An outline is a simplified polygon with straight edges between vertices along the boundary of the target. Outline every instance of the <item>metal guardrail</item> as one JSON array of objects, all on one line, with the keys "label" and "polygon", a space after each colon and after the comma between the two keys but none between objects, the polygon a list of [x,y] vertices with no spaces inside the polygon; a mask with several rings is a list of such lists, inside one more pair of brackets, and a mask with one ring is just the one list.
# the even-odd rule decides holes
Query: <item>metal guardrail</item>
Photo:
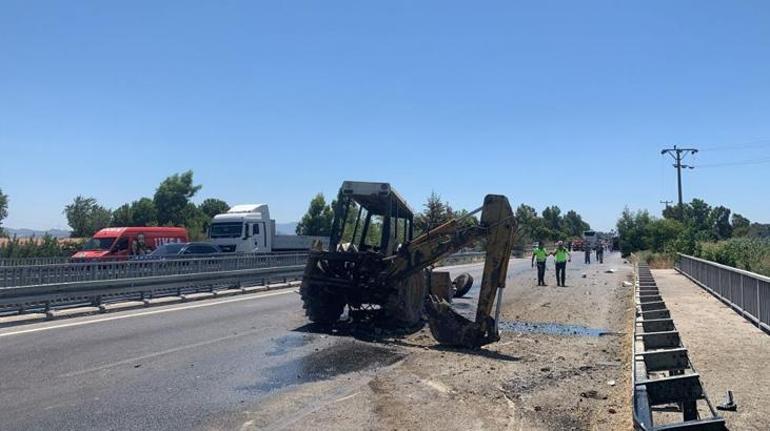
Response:
[{"label": "metal guardrail", "polygon": [[449,256],[440,261],[438,266],[448,266],[453,265],[466,264],[478,262],[484,260],[486,253],[484,252],[460,252]]},{"label": "metal guardrail", "polygon": [[[42,283],[0,288],[0,315],[5,315],[35,311],[48,311],[55,308],[83,305],[99,306],[105,303],[132,300],[147,300],[154,297],[179,296],[185,293],[210,292],[266,283],[276,280],[300,279],[305,267],[307,254],[247,255],[166,261],[136,261],[101,263],[73,264],[72,274],[49,269],[39,269],[46,274],[37,276],[49,281],[55,278],[82,278],[55,283]],[[468,252],[452,256],[449,264],[477,262],[482,253]],[[90,279],[95,276],[111,277],[106,279]],[[91,268],[92,274],[80,268]]]},{"label": "metal guardrail", "polygon": [[60,256],[56,257],[30,257],[8,258],[0,258],[0,267],[7,267],[25,265],[40,265],[63,264],[67,263],[71,260],[69,257]]},{"label": "metal guardrail", "polygon": [[213,256],[167,260],[151,260],[147,259],[103,262],[69,263],[46,265],[27,265],[0,267],[0,288],[104,280],[131,279],[143,277],[229,271],[259,268],[279,267],[291,265],[302,265],[306,263],[307,253],[296,253],[294,254],[244,254],[220,256]]},{"label": "metal guardrail", "polygon": [[632,412],[634,429],[644,431],[665,430],[726,431],[725,420],[717,414],[700,381],[700,377],[689,358],[688,350],[683,343],[669,311],[661,296],[656,283],[648,266],[632,256],[632,261],[636,261],[634,282],[636,311],[632,349]]},{"label": "metal guardrail", "polygon": [[766,332],[770,333],[770,278],[758,274],[687,255],[679,254],[679,259],[676,265],[676,269],[729,306],[748,320],[752,322]]},{"label": "metal guardrail", "polygon": [[81,281],[53,284],[16,287],[0,289],[0,315],[38,311],[48,311],[53,308],[80,305],[98,306],[105,303],[132,300],[146,300],[152,298],[166,296],[180,296],[185,293],[208,292],[251,285],[266,284],[271,281],[278,280],[299,279],[304,270],[304,264],[270,268],[258,268],[185,274],[165,275],[111,280]]}]

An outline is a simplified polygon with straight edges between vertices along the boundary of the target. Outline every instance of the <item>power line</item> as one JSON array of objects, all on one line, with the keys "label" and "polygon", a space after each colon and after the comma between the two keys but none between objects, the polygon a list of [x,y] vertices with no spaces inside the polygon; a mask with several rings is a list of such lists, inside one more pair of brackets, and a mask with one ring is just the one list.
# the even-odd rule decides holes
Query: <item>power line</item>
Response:
[{"label": "power line", "polygon": [[770,139],[761,139],[759,140],[751,141],[743,143],[709,147],[701,149],[701,151],[727,151],[743,149],[748,149],[770,147]]},{"label": "power line", "polygon": [[700,168],[722,167],[731,166],[735,166],[748,165],[759,164],[770,163],[770,156],[765,158],[730,162],[719,163],[703,164],[698,164],[697,167]]}]

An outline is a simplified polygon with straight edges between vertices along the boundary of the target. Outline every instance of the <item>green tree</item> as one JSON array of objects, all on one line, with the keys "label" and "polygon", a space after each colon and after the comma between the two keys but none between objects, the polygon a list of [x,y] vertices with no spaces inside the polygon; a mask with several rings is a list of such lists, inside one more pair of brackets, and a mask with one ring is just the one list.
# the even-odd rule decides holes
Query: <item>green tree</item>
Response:
[{"label": "green tree", "polygon": [[644,244],[650,249],[656,252],[663,252],[681,235],[685,228],[683,224],[677,220],[664,218],[662,219],[653,219],[646,225],[644,234]]},{"label": "green tree", "polygon": [[570,209],[563,218],[562,229],[562,233],[567,237],[582,237],[583,232],[590,229],[590,225],[584,221],[580,215],[575,211]]},{"label": "green tree", "polygon": [[86,237],[91,236],[97,231],[105,227],[109,226],[111,219],[111,211],[99,205],[94,198],[88,198],[78,195],[71,204],[65,206],[64,213],[68,220],[68,224],[73,230],[71,234],[72,237]]},{"label": "green tree", "polygon": [[132,209],[130,204],[125,204],[115,209],[112,213],[112,217],[110,225],[114,227],[133,226],[133,220]]},{"label": "green tree", "polygon": [[158,220],[157,211],[153,199],[145,197],[131,203],[130,209],[132,220],[132,226],[158,226]]},{"label": "green tree", "polygon": [[329,236],[331,231],[333,216],[333,212],[331,207],[327,205],[323,193],[317,193],[310,203],[308,210],[296,227],[296,233],[300,235]]},{"label": "green tree", "polygon": [[561,238],[562,225],[563,221],[561,215],[561,211],[559,207],[554,205],[545,208],[542,212],[542,216],[546,230],[548,239],[557,240]]},{"label": "green tree", "polygon": [[163,181],[159,186],[156,191],[153,199],[157,213],[157,217],[159,225],[166,225],[185,226],[187,221],[185,217],[190,216],[191,211],[187,209],[189,201],[203,186],[193,184],[193,172],[189,170],[183,173],[170,176]]},{"label": "green tree", "polygon": [[199,205],[199,209],[210,219],[214,217],[215,215],[224,213],[228,211],[231,207],[224,201],[219,199],[213,198],[207,198]]},{"label": "green tree", "polygon": [[733,213],[731,220],[732,234],[735,237],[744,237],[748,235],[750,224],[751,224],[749,219],[737,213]]},{"label": "green tree", "polygon": [[637,251],[648,249],[648,240],[647,231],[648,225],[653,221],[647,210],[632,212],[627,206],[622,213],[617,223],[617,227],[621,251],[624,256]]},{"label": "green tree", "polygon": [[181,224],[187,228],[189,237],[193,241],[197,241],[205,239],[210,219],[200,208],[191,202],[188,202],[184,209],[181,211],[180,218],[184,222]]},{"label": "green tree", "polygon": [[2,192],[2,189],[0,189],[0,236],[4,236],[4,231],[2,227],[2,221],[7,217],[8,213],[8,196]]},{"label": "green tree", "polygon": [[534,207],[521,203],[516,209],[514,213],[517,225],[516,246],[520,249],[526,249],[528,244],[530,244],[534,241],[538,241],[545,240],[547,235],[543,219],[539,217],[537,212]]},{"label": "green tree", "polygon": [[732,226],[730,222],[731,210],[723,206],[717,206],[712,209],[709,215],[709,219],[708,223],[711,227],[711,231],[718,241],[730,238],[732,235]]},{"label": "green tree", "polygon": [[684,206],[684,223],[692,227],[697,231],[710,231],[710,224],[709,224],[711,212],[712,211],[711,206],[701,199],[695,198],[689,204]]},{"label": "green tree", "polygon": [[417,235],[428,231],[448,221],[452,216],[452,211],[448,204],[442,201],[440,196],[434,190],[423,205],[423,211],[415,216],[415,227],[417,231]]}]

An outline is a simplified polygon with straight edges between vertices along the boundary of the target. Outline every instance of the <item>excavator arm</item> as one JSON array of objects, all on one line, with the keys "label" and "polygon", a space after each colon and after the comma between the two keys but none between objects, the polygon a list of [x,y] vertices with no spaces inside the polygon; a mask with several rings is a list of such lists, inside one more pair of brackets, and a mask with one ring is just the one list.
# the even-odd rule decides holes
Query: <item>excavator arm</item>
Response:
[{"label": "excavator arm", "polygon": [[[486,254],[483,275],[476,312],[475,320],[471,321],[457,313],[444,299],[431,296],[427,304],[431,332],[438,341],[445,344],[474,348],[499,340],[497,322],[512,248],[515,222],[510,204],[505,196],[497,195],[486,195],[483,206],[468,215],[481,211],[481,220],[479,224],[470,226],[461,219],[453,219],[433,229],[401,247],[397,253],[389,258],[390,263],[382,274],[382,281],[388,284],[397,283],[427,268],[443,258],[458,251],[476,240],[486,239]],[[497,309],[495,317],[490,316],[497,296]]]}]

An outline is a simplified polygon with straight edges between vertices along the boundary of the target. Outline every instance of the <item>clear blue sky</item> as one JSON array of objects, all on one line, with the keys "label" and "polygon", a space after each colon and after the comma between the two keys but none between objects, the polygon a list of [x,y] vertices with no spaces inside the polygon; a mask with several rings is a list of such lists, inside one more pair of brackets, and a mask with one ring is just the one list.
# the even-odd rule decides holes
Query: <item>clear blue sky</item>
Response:
[{"label": "clear blue sky", "polygon": [[[770,159],[770,1],[520,2],[460,2],[438,1],[144,2],[53,2],[3,1],[0,18],[0,187],[11,198],[6,226],[38,228],[65,227],[62,209],[77,194],[92,196],[110,208],[153,193],[158,183],[171,173],[192,169],[203,188],[196,200],[217,196],[231,203],[268,202],[277,221],[297,221],[315,192],[333,195],[343,179],[391,181],[416,208],[433,189],[455,207],[478,207],[486,193],[505,193],[515,205],[525,202],[540,210],[551,203],[580,212],[595,228],[610,229],[624,206],[660,210],[660,199],[676,199],[674,170],[658,151],[674,144],[707,148],[738,145],[738,149],[702,151],[693,164]],[[770,222],[770,164],[700,168],[685,174],[685,198],[699,197],[726,205],[756,221]]]}]

